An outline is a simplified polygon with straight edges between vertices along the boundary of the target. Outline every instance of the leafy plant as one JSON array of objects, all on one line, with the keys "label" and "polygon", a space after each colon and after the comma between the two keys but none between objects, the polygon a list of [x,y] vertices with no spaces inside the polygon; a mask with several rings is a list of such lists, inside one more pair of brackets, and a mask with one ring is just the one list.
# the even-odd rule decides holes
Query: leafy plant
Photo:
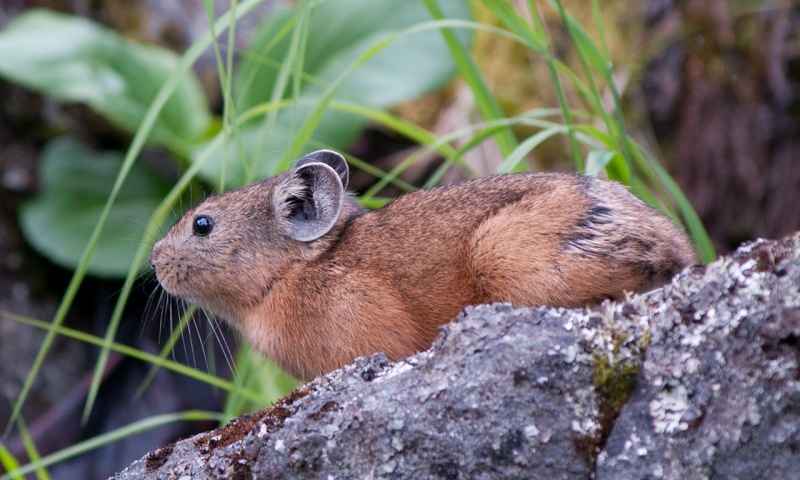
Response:
[{"label": "leafy plant", "polygon": [[[111,30],[85,19],[40,9],[32,9],[21,14],[0,32],[0,75],[9,81],[60,100],[85,103],[123,130],[134,131],[138,128],[157,92],[177,67],[179,57],[166,49],[145,45],[128,40]],[[185,76],[153,125],[151,140],[176,152],[184,152],[209,128],[210,116],[207,101],[195,76]]]},{"label": "leafy plant", "polygon": [[[10,472],[14,471],[15,473],[21,467],[17,459],[13,457],[13,456],[4,445],[0,441],[0,464],[6,472]],[[13,478],[21,478],[21,475]]]},{"label": "leafy plant", "polygon": [[[122,163],[123,154],[116,152],[94,153],[74,139],[67,137],[52,140],[42,152],[40,164],[41,194],[22,204],[20,214],[21,226],[28,241],[40,251],[47,252],[52,260],[67,268],[75,268],[75,252],[81,252],[88,243],[92,230],[107,200]],[[114,215],[110,216],[87,267],[97,276],[122,277],[130,268],[142,231],[154,211],[172,187],[163,176],[137,164],[131,171],[117,199]]]},{"label": "leafy plant", "polygon": [[[164,49],[142,45],[124,38],[111,30],[84,19],[34,8],[22,14],[0,32],[0,76],[38,92],[61,100],[85,103],[120,128],[134,132],[145,121],[146,113],[160,89],[173,75],[179,64],[178,56]],[[42,157],[42,191],[21,209],[21,223],[26,237],[34,247],[58,264],[74,269],[79,263],[97,222],[105,208],[122,165],[122,153],[95,154],[73,140],[57,139],[45,148]],[[129,270],[141,230],[168,190],[165,180],[143,168],[131,164],[132,174],[122,193],[121,201],[109,209],[109,227],[96,240],[96,253],[88,264],[87,270],[96,276],[121,277]],[[209,107],[197,79],[191,75],[177,77],[176,93],[167,100],[160,114],[152,122],[150,142],[167,148],[178,156],[183,154],[204,135],[211,122]]]}]

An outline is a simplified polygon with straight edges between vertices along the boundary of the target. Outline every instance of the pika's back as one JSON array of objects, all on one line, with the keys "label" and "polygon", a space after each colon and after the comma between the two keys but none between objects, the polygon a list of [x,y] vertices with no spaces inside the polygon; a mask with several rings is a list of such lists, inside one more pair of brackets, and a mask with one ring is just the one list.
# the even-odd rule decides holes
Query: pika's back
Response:
[{"label": "pika's back", "polygon": [[639,292],[661,285],[693,260],[693,250],[682,231],[665,217],[628,192],[625,187],[617,183],[574,174],[546,173],[522,173],[485,177],[454,185],[419,191],[401,196],[383,208],[354,218],[341,233],[337,243],[319,260],[351,268],[360,268],[381,273],[398,291],[402,291],[422,309],[438,311],[444,297],[460,305],[505,300],[520,305],[581,306],[608,298],[620,298],[623,291]]}]

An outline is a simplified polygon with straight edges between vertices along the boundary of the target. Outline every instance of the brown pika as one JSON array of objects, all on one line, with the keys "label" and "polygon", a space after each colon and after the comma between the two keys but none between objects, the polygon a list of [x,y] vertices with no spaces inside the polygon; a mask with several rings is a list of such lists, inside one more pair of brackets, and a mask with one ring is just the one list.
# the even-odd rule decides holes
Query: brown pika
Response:
[{"label": "brown pika", "polygon": [[187,212],[153,248],[150,261],[164,289],[225,319],[265,355],[297,378],[308,380],[351,362],[357,357],[381,351],[394,361],[429,347],[441,326],[467,305],[494,302],[531,306],[579,307],[658,287],[693,261],[693,250],[684,233],[665,217],[632,195],[620,184],[575,174],[529,173],[498,175],[403,195],[377,211],[366,211],[346,193],[349,169],[342,155],[325,149],[302,158],[292,170],[225,194],[210,197]]}]

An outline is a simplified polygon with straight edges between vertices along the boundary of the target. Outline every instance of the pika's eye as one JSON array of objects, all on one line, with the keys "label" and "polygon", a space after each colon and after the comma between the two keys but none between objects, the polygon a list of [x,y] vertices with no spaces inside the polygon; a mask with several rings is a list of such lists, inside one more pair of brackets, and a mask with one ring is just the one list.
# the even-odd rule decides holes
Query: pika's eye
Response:
[{"label": "pika's eye", "polygon": [[193,231],[195,235],[201,236],[205,236],[209,234],[213,229],[214,225],[213,218],[206,216],[199,216],[194,219],[193,226]]}]

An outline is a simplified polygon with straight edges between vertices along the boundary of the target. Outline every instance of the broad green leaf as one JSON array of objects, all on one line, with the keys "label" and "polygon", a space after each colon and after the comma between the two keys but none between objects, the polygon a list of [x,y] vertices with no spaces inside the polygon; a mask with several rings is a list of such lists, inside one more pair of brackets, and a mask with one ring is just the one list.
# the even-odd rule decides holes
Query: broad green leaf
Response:
[{"label": "broad green leaf", "polygon": [[[0,76],[37,92],[65,101],[85,103],[119,127],[131,132],[137,129],[159,89],[177,67],[178,59],[175,54],[165,49],[133,42],[108,29],[88,20],[41,9],[33,9],[22,14],[0,32]],[[207,101],[195,76],[187,75],[166,105],[153,128],[152,140],[182,153],[207,131],[210,121]]]},{"label": "broad green leaf", "polygon": [[[44,150],[41,160],[41,173],[42,185],[39,195],[25,202],[20,209],[21,226],[28,241],[40,252],[56,263],[70,269],[75,268],[89,240],[91,233],[104,206],[121,165],[122,155],[117,152],[94,153],[70,137],[53,140]],[[89,273],[103,277],[122,277],[128,272],[143,231],[153,212],[170,189],[170,184],[158,174],[135,164],[129,175],[109,216],[104,232],[100,237],[88,268]]]},{"label": "broad green leaf", "polygon": [[[303,68],[307,78],[303,79],[303,93],[318,92],[370,48],[391,35],[430,20],[431,16],[419,2],[398,2],[394,0],[327,0],[312,10]],[[343,83],[338,91],[344,100],[358,100],[374,107],[387,107],[440,86],[453,76],[455,67],[438,30],[429,30],[401,38],[370,59]],[[294,11],[289,11],[268,19],[247,49],[237,76],[236,97],[238,110],[242,111],[267,101],[275,84],[278,68],[286,55],[289,44],[289,36],[272,45],[275,35],[293,17]],[[446,1],[445,9],[449,19],[469,19],[469,2],[462,0]],[[461,32],[461,40],[466,41],[468,32]]]},{"label": "broad green leaf", "polygon": [[[418,1],[400,2],[393,0],[329,0],[315,5],[311,13],[303,53],[296,61],[301,61],[303,76],[297,84],[300,89],[289,86],[276,98],[291,99],[299,101],[280,110],[268,131],[259,120],[249,122],[241,129],[241,139],[230,137],[228,151],[213,156],[202,172],[204,178],[215,182],[220,176],[225,161],[225,178],[233,183],[244,181],[249,175],[258,178],[273,174],[281,167],[281,161],[327,87],[355,64],[359,66],[340,83],[333,99],[374,108],[385,108],[419,96],[442,86],[455,74],[455,65],[437,28],[401,35],[413,27],[432,20],[428,11]],[[269,102],[277,85],[281,66],[290,53],[291,29],[302,5],[270,17],[243,54],[241,63],[235,75],[234,96],[237,111],[241,113]],[[324,147],[340,149],[348,147],[367,123],[367,118],[346,112],[327,109],[304,150]],[[449,0],[444,6],[449,19],[468,19],[470,15],[469,2],[465,0]],[[387,46],[359,65],[360,58],[388,39]],[[470,33],[459,30],[460,41],[466,42]]]}]

